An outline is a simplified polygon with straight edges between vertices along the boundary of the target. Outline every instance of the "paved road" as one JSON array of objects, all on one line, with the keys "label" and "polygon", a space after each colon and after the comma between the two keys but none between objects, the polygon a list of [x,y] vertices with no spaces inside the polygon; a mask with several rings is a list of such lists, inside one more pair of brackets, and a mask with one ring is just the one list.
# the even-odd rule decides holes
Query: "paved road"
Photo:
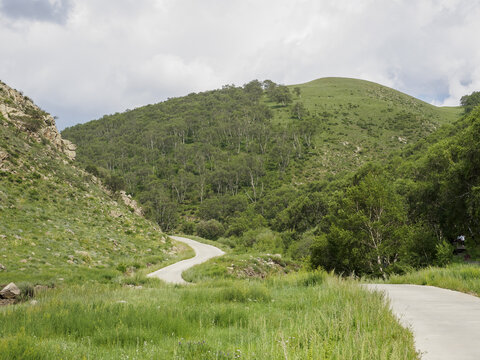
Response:
[{"label": "paved road", "polygon": [[175,236],[169,236],[174,240],[182,242],[193,248],[196,254],[195,257],[189,259],[183,260],[151,273],[146,276],[149,277],[156,277],[169,283],[180,284],[187,284],[187,282],[183,279],[181,275],[184,271],[193,266],[204,262],[210,259],[225,254],[222,250],[211,245],[205,244],[186,238]]},{"label": "paved road", "polygon": [[393,312],[404,326],[411,328],[414,334],[416,347],[422,354],[422,359],[433,360],[480,360],[480,298],[462,293],[430,286],[386,284],[370,284],[366,287],[372,290],[384,291],[390,300]]}]

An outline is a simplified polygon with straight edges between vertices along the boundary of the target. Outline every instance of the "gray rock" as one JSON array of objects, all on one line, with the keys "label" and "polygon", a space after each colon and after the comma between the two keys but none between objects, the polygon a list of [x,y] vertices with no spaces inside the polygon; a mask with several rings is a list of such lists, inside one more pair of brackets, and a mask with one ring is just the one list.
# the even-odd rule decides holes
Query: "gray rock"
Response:
[{"label": "gray rock", "polygon": [[2,264],[0,262],[0,271],[5,271],[6,269],[6,267]]},{"label": "gray rock", "polygon": [[5,299],[13,299],[19,296],[20,296],[21,292],[19,288],[13,283],[9,283],[8,285],[3,288],[0,292],[0,297],[4,298]]}]

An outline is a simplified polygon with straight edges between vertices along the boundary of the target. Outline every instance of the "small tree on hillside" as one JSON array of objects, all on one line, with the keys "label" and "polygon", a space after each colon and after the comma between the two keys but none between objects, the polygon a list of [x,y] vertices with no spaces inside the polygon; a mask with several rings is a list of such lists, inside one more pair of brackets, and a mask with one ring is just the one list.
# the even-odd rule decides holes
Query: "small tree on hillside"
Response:
[{"label": "small tree on hillside", "polygon": [[262,83],[261,84],[259,80],[254,80],[244,85],[244,90],[251,101],[256,103],[260,99],[263,94],[263,90]]},{"label": "small tree on hillside", "polygon": [[305,117],[308,116],[308,110],[307,110],[302,102],[297,102],[293,105],[292,109],[292,113],[291,111],[293,117],[299,119],[297,120],[301,120]]},{"label": "small tree on hillside", "polygon": [[290,91],[287,86],[282,85],[278,85],[280,86],[276,86],[274,90],[270,93],[270,99],[275,102],[280,103],[284,106],[288,105],[289,104],[293,102],[292,97]]}]

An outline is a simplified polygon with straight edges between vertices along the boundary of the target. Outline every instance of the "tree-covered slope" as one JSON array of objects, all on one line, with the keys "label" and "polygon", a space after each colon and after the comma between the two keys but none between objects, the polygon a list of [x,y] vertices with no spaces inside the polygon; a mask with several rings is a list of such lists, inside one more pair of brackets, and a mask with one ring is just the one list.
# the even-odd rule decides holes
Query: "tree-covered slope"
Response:
[{"label": "tree-covered slope", "polygon": [[458,260],[468,260],[472,257],[478,257],[478,247],[480,240],[479,206],[480,202],[480,108],[478,107],[451,125],[446,125],[424,140],[408,147],[387,162],[376,164],[367,164],[346,179],[336,193],[332,193],[324,216],[317,222],[313,233],[315,238],[311,260],[313,265],[348,273],[352,272],[387,276],[392,273],[407,271],[412,268],[435,264],[442,266],[453,260],[454,247],[450,244],[460,235],[466,235],[467,248]]},{"label": "tree-covered slope", "polygon": [[0,284],[25,281],[48,284],[91,279],[109,281],[125,272],[160,262],[169,256],[170,242],[151,222],[135,214],[133,209],[125,205],[120,198],[112,198],[96,178],[75,166],[71,159],[74,155],[74,146],[62,139],[56,130],[53,118],[34,105],[31,100],[0,82]]},{"label": "tree-covered slope", "polygon": [[268,82],[253,81],[242,87],[226,86],[221,89],[168,100],[164,102],[109,116],[64,130],[63,136],[78,144],[78,159],[83,166],[105,178],[113,189],[123,187],[143,204],[148,215],[166,230],[178,227],[180,214],[185,232],[191,232],[197,226],[203,236],[239,236],[247,229],[268,226],[283,230],[286,217],[279,218],[281,213],[298,195],[298,186],[327,178],[333,174],[356,169],[367,161],[387,158],[390,153],[418,140],[435,130],[440,124],[450,122],[460,110],[438,108],[391,89],[366,81],[338,78],[326,78],[304,84],[287,87]]}]

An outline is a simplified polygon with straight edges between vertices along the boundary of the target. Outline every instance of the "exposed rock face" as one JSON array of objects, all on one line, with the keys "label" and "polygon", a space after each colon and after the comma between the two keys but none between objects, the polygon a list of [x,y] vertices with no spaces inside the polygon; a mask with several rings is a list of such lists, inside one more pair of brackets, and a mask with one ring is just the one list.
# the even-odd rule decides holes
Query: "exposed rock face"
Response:
[{"label": "exposed rock face", "polygon": [[0,297],[6,299],[14,299],[20,296],[21,291],[20,290],[14,283],[9,283],[8,285],[3,288],[0,292]]},{"label": "exposed rock face", "polygon": [[128,206],[133,209],[135,214],[139,216],[143,216],[143,211],[141,208],[134,199],[131,198],[131,195],[127,195],[125,191],[121,190],[123,191],[120,191],[120,195],[124,203]]},{"label": "exposed rock face", "polygon": [[[66,155],[72,160],[76,157],[76,146],[69,141],[62,138],[56,127],[54,118],[49,114],[42,110],[32,102],[32,100],[0,81],[0,114],[9,122],[19,129],[28,133],[34,139],[39,142],[44,138],[48,139],[55,148]],[[0,164],[7,158],[0,154]]]},{"label": "exposed rock face", "polygon": [[62,138],[55,125],[53,117],[50,115],[48,115],[53,123],[52,125],[46,127],[41,129],[41,134],[46,138],[59,150],[65,154],[72,160],[76,157],[76,145],[68,140]]}]

